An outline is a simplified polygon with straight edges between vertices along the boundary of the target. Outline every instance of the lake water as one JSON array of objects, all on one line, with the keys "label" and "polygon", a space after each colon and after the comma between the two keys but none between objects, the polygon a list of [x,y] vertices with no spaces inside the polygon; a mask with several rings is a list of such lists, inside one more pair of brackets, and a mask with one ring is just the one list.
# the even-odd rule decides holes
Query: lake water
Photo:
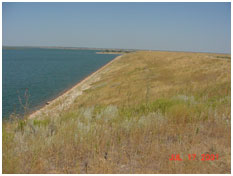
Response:
[{"label": "lake water", "polygon": [[[39,106],[44,104],[51,99],[55,97],[60,93],[73,86],[78,82],[116,57],[118,55],[104,54],[96,54],[97,50],[78,50],[56,49],[25,48],[27,49],[3,49],[2,58],[2,114],[3,118],[7,117],[12,113],[18,113],[22,114],[24,112],[23,107],[27,98],[25,98],[25,92],[28,92],[26,97],[28,97],[29,107],[30,110],[34,109]],[[21,98],[22,103],[19,102]]]}]

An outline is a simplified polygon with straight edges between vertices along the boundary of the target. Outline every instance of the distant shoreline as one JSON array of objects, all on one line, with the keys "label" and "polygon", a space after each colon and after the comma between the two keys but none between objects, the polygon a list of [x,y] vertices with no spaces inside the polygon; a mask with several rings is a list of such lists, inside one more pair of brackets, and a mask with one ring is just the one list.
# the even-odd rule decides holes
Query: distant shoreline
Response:
[{"label": "distant shoreline", "polygon": [[147,49],[127,49],[109,48],[101,48],[77,47],[65,47],[47,46],[2,46],[2,49],[17,49],[34,48],[51,49],[59,49],[76,50],[99,50],[101,52],[107,50],[113,50],[120,51],[118,50],[129,51],[150,51],[167,52],[175,52],[192,53],[201,53],[214,54],[231,55],[231,53],[220,53],[216,52],[202,51],[190,51],[172,50],[165,50]]},{"label": "distant shoreline", "polygon": [[96,50],[102,52],[102,51],[104,52],[110,50],[114,52],[120,52],[118,51],[122,52],[135,51],[139,51],[139,49],[122,49],[114,48],[110,49],[106,48],[100,48],[78,47],[56,47],[50,46],[52,47],[48,46],[2,46],[2,49],[28,49],[26,48],[31,49],[36,49],[34,48],[39,49],[37,48],[42,49],[56,49],[73,50]]},{"label": "distant shoreline", "polygon": [[126,52],[96,52],[96,54],[126,54]]}]

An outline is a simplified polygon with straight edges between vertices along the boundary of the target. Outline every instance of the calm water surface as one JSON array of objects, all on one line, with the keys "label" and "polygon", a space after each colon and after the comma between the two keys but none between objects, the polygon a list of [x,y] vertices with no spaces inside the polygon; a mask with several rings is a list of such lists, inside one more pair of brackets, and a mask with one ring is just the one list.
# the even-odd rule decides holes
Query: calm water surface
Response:
[{"label": "calm water surface", "polygon": [[27,49],[3,49],[2,72],[2,112],[3,118],[7,117],[12,113],[23,113],[24,110],[20,104],[19,97],[21,98],[23,104],[25,104],[25,100],[24,95],[26,90],[28,90],[29,100],[29,109],[31,110],[36,108],[65,90],[73,86],[78,82],[90,74],[116,57],[118,55],[100,54],[96,54],[97,51],[93,50],[79,50],[57,49],[41,49],[29,48]]}]

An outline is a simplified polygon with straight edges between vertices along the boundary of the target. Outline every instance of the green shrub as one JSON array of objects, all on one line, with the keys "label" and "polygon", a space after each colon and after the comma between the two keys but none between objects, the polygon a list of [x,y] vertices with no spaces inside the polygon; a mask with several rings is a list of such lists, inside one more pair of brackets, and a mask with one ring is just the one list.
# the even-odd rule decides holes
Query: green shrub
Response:
[{"label": "green shrub", "polygon": [[33,125],[36,126],[41,127],[41,126],[45,127],[50,123],[50,119],[47,119],[43,120],[35,120],[33,121]]}]

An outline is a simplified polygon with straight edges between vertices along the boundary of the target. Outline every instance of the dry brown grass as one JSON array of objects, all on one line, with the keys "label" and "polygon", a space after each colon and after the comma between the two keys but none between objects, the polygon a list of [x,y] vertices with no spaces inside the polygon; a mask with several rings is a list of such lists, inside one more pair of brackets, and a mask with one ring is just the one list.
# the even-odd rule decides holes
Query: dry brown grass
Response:
[{"label": "dry brown grass", "polygon": [[[231,173],[231,137],[230,133],[231,125],[230,107],[231,103],[231,89],[230,85],[231,77],[231,72],[229,55],[198,53],[166,52],[145,52],[126,54],[108,67],[109,71],[102,75],[100,80],[96,82],[80,96],[76,100],[67,110],[60,113],[59,117],[54,118],[52,113],[36,119],[27,119],[3,123],[3,173]],[[212,161],[201,161],[201,154],[218,154],[220,159]],[[169,161],[171,154],[179,154],[184,161]],[[197,154],[196,160],[188,160],[188,154]]]}]

